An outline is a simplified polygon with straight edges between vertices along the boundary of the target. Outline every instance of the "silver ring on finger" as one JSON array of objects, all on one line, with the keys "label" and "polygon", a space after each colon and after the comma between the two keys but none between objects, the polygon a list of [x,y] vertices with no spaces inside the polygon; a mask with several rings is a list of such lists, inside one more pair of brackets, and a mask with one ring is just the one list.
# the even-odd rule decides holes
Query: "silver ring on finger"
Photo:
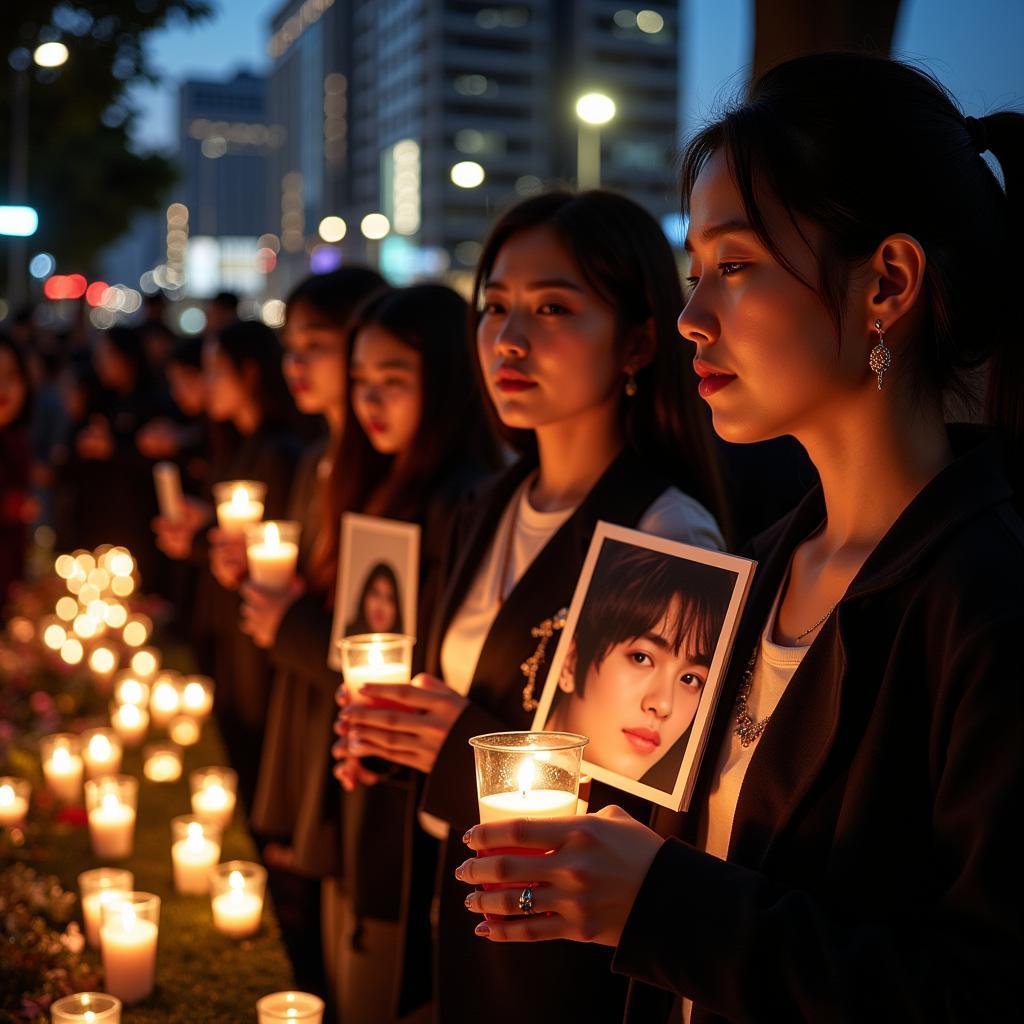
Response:
[{"label": "silver ring on finger", "polygon": [[530,886],[526,886],[520,895],[518,901],[518,905],[520,912],[527,916],[534,914],[533,902],[534,898],[534,889]]}]

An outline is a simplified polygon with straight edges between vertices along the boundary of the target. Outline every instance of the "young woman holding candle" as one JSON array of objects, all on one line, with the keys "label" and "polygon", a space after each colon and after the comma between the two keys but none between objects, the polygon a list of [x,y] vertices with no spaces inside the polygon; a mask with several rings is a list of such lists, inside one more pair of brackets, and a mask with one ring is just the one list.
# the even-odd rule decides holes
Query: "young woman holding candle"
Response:
[{"label": "young woman holding candle", "polygon": [[[823,485],[752,547],[759,563],[703,775],[689,816],[660,815],[653,830],[617,808],[583,820],[477,827],[467,835],[468,852],[510,845],[553,851],[547,858],[471,858],[457,870],[462,881],[533,884],[535,918],[479,924],[477,933],[497,943],[565,938],[617,947],[614,968],[633,979],[629,1021],[678,1020],[680,1011],[695,1024],[765,1020],[1010,1020],[1019,1014],[1017,976],[1022,950],[1015,841],[1022,777],[1019,640],[1024,624],[1024,526],[1019,515],[1024,361],[1012,287],[1021,262],[1024,115],[1006,112],[966,119],[939,84],[907,64],[862,55],[828,54],[788,61],[755,82],[749,101],[697,135],[684,160],[683,193],[690,212],[691,293],[678,327],[692,346],[701,390],[721,436],[743,443],[790,432],[808,449]],[[986,427],[946,427],[942,398],[980,363],[987,362]],[[473,913],[510,911],[505,894],[471,894]],[[1000,161],[1003,191],[982,152]]]},{"label": "young woman holding candle", "polygon": [[[497,453],[463,342],[466,306],[456,293],[441,285],[422,285],[378,294],[365,302],[348,326],[347,347],[338,354],[336,380],[350,409],[330,471],[320,482],[321,527],[310,533],[311,547],[306,566],[307,594],[275,598],[245,584],[244,626],[287,672],[278,677],[254,820],[256,827],[284,842],[267,853],[298,872],[325,879],[323,931],[330,974],[341,1020],[389,1020],[397,942],[394,925],[404,881],[403,838],[414,824],[415,780],[399,773],[345,800],[339,817],[336,788],[329,787],[330,743],[338,675],[326,666],[341,516],[347,509],[421,524],[421,617],[428,615],[451,510],[463,491],[497,466]],[[422,954],[429,963],[429,931],[421,938]],[[343,857],[340,849],[339,826],[347,839]],[[341,865],[343,884],[332,878]],[[311,651],[321,652],[312,666]]]},{"label": "young woman holding candle", "polygon": [[[465,853],[459,838],[478,818],[473,756],[467,740],[475,734],[529,728],[553,647],[560,610],[568,606],[595,524],[601,519],[705,546],[721,547],[721,533],[706,505],[717,508],[717,469],[709,420],[696,395],[683,388],[684,354],[672,326],[683,295],[671,248],[656,222],[635,202],[596,190],[579,195],[557,192],[525,200],[498,221],[484,248],[476,275],[474,331],[479,376],[508,438],[524,456],[487,489],[455,524],[453,555],[429,640],[425,674],[412,686],[364,687],[364,694],[406,702],[415,715],[354,704],[344,710],[351,755],[383,757],[426,773],[425,822],[441,837],[449,827],[440,901],[438,1014],[443,1021],[484,1017],[493,1021],[612,1020],[621,1015],[626,982],[612,975],[607,951],[565,947],[555,956],[523,947],[509,955],[477,940],[451,872]],[[599,807],[610,798],[610,791],[596,784],[591,797]],[[409,907],[409,922],[422,910]]]}]

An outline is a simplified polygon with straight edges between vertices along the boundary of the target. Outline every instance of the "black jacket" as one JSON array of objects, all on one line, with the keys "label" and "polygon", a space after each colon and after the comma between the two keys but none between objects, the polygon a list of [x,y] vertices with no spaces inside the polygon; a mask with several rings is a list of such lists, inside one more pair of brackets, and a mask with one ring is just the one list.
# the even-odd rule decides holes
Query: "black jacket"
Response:
[{"label": "black jacket", "polygon": [[[694,999],[693,1024],[799,1021],[998,1022],[1021,1019],[1016,983],[1022,958],[1019,858],[1013,836],[1021,798],[1024,601],[1024,525],[1014,510],[999,443],[989,438],[971,446],[924,488],[880,542],[807,652],[754,751],[737,807],[728,861],[717,860],[685,842],[698,834],[714,757],[709,755],[690,817],[658,813],[656,827],[671,838],[662,846],[636,899],[615,955],[614,969],[633,977],[627,1022],[669,1020],[676,994]],[[756,642],[795,548],[821,524],[825,508],[817,489],[794,512],[756,542],[752,554],[760,561],[708,750],[717,751],[732,720],[732,703],[746,656]],[[955,447],[962,449],[963,434],[952,430]]]}]

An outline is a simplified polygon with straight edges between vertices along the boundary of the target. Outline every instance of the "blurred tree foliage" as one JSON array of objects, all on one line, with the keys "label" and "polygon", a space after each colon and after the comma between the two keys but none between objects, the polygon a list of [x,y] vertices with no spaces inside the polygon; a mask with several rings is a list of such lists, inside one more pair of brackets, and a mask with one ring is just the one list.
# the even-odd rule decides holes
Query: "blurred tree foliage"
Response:
[{"label": "blurred tree foliage", "polygon": [[[28,77],[28,202],[40,212],[40,227],[31,242],[32,249],[53,252],[63,272],[88,271],[91,261],[103,248],[125,232],[136,212],[157,208],[178,174],[172,162],[160,155],[140,155],[129,148],[132,122],[136,116],[127,89],[135,82],[156,80],[145,46],[147,33],[173,22],[194,22],[208,17],[214,9],[204,0],[89,0],[80,4],[47,0],[4,0],[0,5],[0,54],[0,202],[6,201],[9,185],[12,111],[17,73],[12,66],[29,56]],[[59,69],[41,69],[31,62],[31,53],[41,42],[62,41],[69,49],[69,60]]]}]

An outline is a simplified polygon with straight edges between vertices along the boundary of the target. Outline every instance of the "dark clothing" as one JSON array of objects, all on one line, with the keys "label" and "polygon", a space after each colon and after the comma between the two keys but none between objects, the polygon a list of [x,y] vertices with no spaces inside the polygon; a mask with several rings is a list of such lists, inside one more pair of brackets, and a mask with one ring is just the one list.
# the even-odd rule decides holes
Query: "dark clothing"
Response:
[{"label": "dark clothing", "polygon": [[[538,641],[531,629],[569,604],[598,519],[634,528],[654,501],[671,485],[662,473],[639,462],[634,455],[622,454],[616,459],[581,504],[544,547],[505,600],[485,640],[468,695],[472,702],[457,720],[442,747],[426,785],[422,808],[451,824],[440,873],[437,1012],[441,1021],[484,1020],[497,1024],[508,1022],[621,1021],[627,987],[610,970],[612,951],[603,947],[562,942],[534,945],[491,945],[472,934],[478,919],[464,908],[465,887],[453,878],[454,868],[465,859],[462,832],[479,821],[473,753],[467,739],[483,732],[530,729],[534,712],[524,710],[522,665],[537,649]],[[513,467],[487,489],[457,527],[458,544],[448,584],[432,633],[427,659],[428,672],[439,674],[441,644],[447,629],[469,591],[507,505],[534,465],[524,461]],[[595,782],[590,793],[592,810],[614,802],[645,818],[651,805]],[[546,665],[537,676],[544,679]]]},{"label": "dark clothing", "polygon": [[[664,843],[636,899],[615,956],[614,969],[633,978],[627,1021],[674,1020],[672,992],[694,999],[693,1024],[766,1021],[1006,1021],[1020,1019],[1017,979],[1022,958],[1021,905],[1015,821],[1020,810],[1022,750],[1020,638],[1024,628],[1024,525],[1013,509],[999,442],[952,429],[957,458],[916,496],[872,553],[798,667],[753,755],[737,805],[728,861],[717,860],[676,837]],[[718,751],[729,726],[738,679],[763,626],[794,551],[824,520],[823,494],[816,488],[793,513],[755,543],[752,553],[759,562],[691,815],[656,814],[658,831],[692,841],[698,834]]]},{"label": "dark clothing", "polygon": [[27,525],[24,512],[30,493],[31,451],[28,430],[23,426],[12,426],[0,429],[0,619],[12,584],[23,578],[27,543]]}]

